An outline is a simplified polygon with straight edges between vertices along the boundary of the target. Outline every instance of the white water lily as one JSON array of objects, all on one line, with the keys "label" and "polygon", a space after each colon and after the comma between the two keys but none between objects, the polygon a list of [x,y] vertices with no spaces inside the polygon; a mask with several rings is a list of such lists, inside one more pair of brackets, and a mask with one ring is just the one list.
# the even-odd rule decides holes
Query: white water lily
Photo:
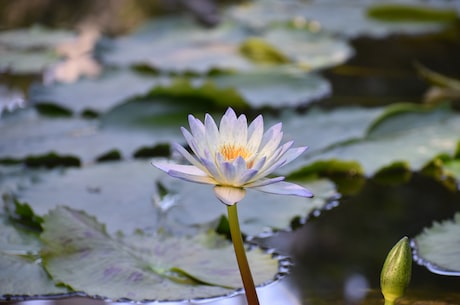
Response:
[{"label": "white water lily", "polygon": [[218,127],[213,118],[209,114],[205,115],[204,123],[189,114],[190,132],[182,127],[182,132],[194,155],[190,154],[182,145],[175,144],[174,148],[192,165],[185,165],[163,162],[153,162],[155,166],[174,177],[193,182],[214,185],[214,191],[219,200],[228,205],[232,205],[242,200],[246,193],[246,189],[251,189],[276,194],[312,197],[312,193],[305,188],[296,184],[283,181],[285,177],[266,178],[280,167],[292,161],[304,152],[308,147],[291,148],[293,141],[280,145],[283,135],[281,123],[274,125],[264,133],[264,126],[262,114],[253,120],[248,127],[246,115],[237,117],[233,109],[229,108],[222,118]]}]

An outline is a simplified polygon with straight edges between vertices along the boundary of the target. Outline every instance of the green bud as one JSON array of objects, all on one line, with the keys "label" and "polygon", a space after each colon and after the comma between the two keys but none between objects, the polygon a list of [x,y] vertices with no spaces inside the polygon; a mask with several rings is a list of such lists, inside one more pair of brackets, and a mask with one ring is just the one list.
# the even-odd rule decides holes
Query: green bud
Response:
[{"label": "green bud", "polygon": [[403,237],[390,251],[385,261],[381,272],[381,276],[380,280],[382,293],[385,299],[385,304],[394,304],[395,300],[403,296],[406,289],[409,284],[411,276],[412,260],[412,255],[409,243],[409,239],[407,237]]}]

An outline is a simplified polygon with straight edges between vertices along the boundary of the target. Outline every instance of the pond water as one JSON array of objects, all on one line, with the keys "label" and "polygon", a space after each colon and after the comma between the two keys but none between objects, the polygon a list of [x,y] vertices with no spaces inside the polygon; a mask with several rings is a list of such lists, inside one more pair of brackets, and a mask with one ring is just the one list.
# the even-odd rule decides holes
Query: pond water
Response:
[{"label": "pond water", "polygon": [[[318,175],[331,180],[337,188],[337,195],[327,199],[325,205],[306,215],[292,215],[291,228],[251,238],[250,242],[290,258],[292,262],[290,273],[274,283],[257,288],[263,305],[384,304],[379,288],[380,272],[387,254],[393,245],[405,235],[412,239],[434,223],[452,219],[460,209],[459,179],[442,175],[428,175],[424,166],[389,169],[390,175],[378,176],[376,172],[388,165],[375,158],[376,168],[348,168],[345,174],[318,170]],[[141,147],[152,141],[156,144],[141,160],[161,156],[169,156],[169,149],[161,149],[164,142],[177,141],[175,130],[186,121],[184,113],[195,111],[219,112],[234,93],[227,91],[209,92],[173,87],[152,95],[148,93],[153,82],[169,87],[152,67],[133,64],[128,56],[113,55],[100,61],[128,73],[108,85],[114,92],[98,96],[100,103],[91,108],[84,91],[90,91],[107,84],[85,79],[69,90],[47,92],[44,84],[30,90],[42,80],[40,74],[17,72],[21,69],[0,73],[1,85],[29,98],[32,102],[27,105],[9,105],[13,108],[25,107],[24,113],[35,108],[47,118],[57,114],[58,120],[74,120],[71,124],[41,125],[30,124],[28,133],[13,125],[24,118],[17,114],[21,109],[5,114],[4,131],[13,145],[11,152],[21,154],[16,159],[6,153],[9,145],[0,146],[0,159],[7,170],[0,171],[0,191],[4,191],[3,185],[16,184],[17,180],[14,166],[23,165],[25,174],[34,173],[35,163],[26,157],[41,151],[40,143],[61,137],[59,130],[64,130],[66,135],[78,131],[71,141],[50,142],[63,152],[74,151],[79,162],[70,164],[84,170],[105,159],[121,163],[135,158]],[[354,56],[347,47],[337,42],[339,62],[329,62],[319,68],[321,76],[312,75],[308,90],[294,82],[288,90],[294,92],[293,96],[278,88],[264,95],[256,93],[275,86],[280,80],[278,75],[270,79],[259,76],[265,72],[235,81],[232,76],[209,73],[208,78],[193,80],[200,84],[211,79],[218,87],[233,84],[242,90],[237,102],[249,100],[246,110],[252,115],[259,112],[276,117],[288,107],[299,115],[309,115],[313,108],[325,110],[359,106],[372,111],[397,103],[406,102],[419,106],[430,85],[415,71],[417,62],[455,78],[460,78],[460,28],[458,23],[446,30],[417,35],[394,34],[384,37],[360,36],[347,39]],[[397,304],[460,304],[460,277],[442,275],[430,271],[431,265],[415,256],[411,282],[405,295]],[[130,300],[113,302],[109,300],[85,297],[81,293],[46,297],[2,297],[0,303],[29,305],[68,304],[92,305],[101,304],[135,304]],[[188,64],[199,71],[213,65],[192,51],[198,62],[189,63],[184,53],[158,63],[156,56],[146,57],[172,75],[182,73],[173,69]],[[341,132],[334,131],[331,142],[326,145],[316,137],[312,149],[313,159],[328,150],[343,146],[356,140],[355,135],[338,140],[333,137]],[[238,293],[224,298],[194,300],[186,302],[164,302],[164,304],[192,304],[243,305],[246,300]],[[17,183],[19,198],[27,198],[34,209],[33,197],[48,200],[53,189],[45,187],[42,194],[27,191],[36,180],[40,182],[42,178],[33,178],[30,184]],[[148,34],[141,32],[118,42],[124,48],[138,47]],[[288,95],[290,100],[286,105],[262,104],[273,94],[275,98]],[[121,138],[124,146],[111,154],[105,154],[107,147]],[[86,186],[85,191],[92,194],[103,193],[102,185]],[[155,51],[166,56],[173,49],[167,36],[164,49]],[[225,43],[241,33],[224,29]],[[248,69],[247,64],[230,57],[233,67]],[[158,128],[159,138],[145,138],[150,128]],[[96,133],[100,138],[92,138],[90,143],[73,141]],[[448,114],[455,116],[459,95],[451,100],[452,110]],[[180,24],[177,36],[172,35],[171,41],[183,36],[184,26]],[[372,121],[366,115],[362,117],[344,117],[355,123],[360,119]],[[409,120],[402,123],[417,127],[424,124],[420,117],[415,125]],[[303,131],[295,130],[288,136],[301,138]],[[407,150],[400,145],[389,147],[388,154],[395,150]],[[39,128],[54,128],[51,137]],[[103,53],[110,43],[103,42],[98,51]],[[155,77],[155,81],[139,77],[143,73]],[[141,46],[132,55],[145,55]],[[433,152],[430,158],[444,154],[443,150]],[[292,102],[307,97],[312,100],[301,103]],[[0,113],[6,111],[0,96]],[[103,149],[93,150],[101,139]],[[223,100],[222,104],[212,102],[217,96]],[[366,161],[370,150],[359,156]],[[286,118],[293,121],[298,118],[289,113]],[[184,38],[184,48],[190,48],[189,42]],[[117,200],[125,194],[114,192]],[[74,101],[82,101],[80,106],[71,105]],[[69,165],[59,158],[58,165]],[[71,197],[79,197],[73,188]],[[459,159],[458,149],[455,156],[445,157]],[[133,71],[142,72],[135,76],[130,75]],[[169,191],[160,184],[160,191]],[[98,134],[100,125],[105,133]],[[105,173],[108,182],[112,174]],[[24,140],[14,142],[15,136]],[[439,145],[449,141],[442,138]],[[345,129],[354,124],[336,128]],[[186,104],[183,99],[195,102]],[[192,4],[188,9],[197,10]],[[216,48],[206,49],[214,52]]]}]

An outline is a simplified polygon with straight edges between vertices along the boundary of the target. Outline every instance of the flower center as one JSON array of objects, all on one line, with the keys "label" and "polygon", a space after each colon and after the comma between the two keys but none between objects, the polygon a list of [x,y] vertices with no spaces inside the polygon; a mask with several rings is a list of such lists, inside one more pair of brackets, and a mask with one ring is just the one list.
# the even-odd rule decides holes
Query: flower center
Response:
[{"label": "flower center", "polygon": [[[237,157],[241,157],[246,160],[247,160],[250,155],[249,151],[244,147],[242,146],[236,146],[233,144],[225,144],[220,147],[220,152],[226,161],[232,161],[236,159]],[[248,166],[249,168],[249,163]]]}]

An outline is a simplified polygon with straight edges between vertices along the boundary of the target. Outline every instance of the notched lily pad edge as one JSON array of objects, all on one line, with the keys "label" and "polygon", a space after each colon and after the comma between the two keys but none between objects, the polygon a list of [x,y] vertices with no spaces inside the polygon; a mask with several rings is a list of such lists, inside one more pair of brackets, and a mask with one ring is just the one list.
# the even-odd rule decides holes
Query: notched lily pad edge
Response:
[{"label": "notched lily pad edge", "polygon": [[456,277],[460,276],[460,272],[458,271],[446,269],[445,267],[442,267],[430,261],[423,258],[419,253],[419,248],[415,239],[411,239],[411,242],[410,242],[412,250],[413,257],[415,262],[419,265],[424,267],[432,273],[447,276],[456,276]]}]

